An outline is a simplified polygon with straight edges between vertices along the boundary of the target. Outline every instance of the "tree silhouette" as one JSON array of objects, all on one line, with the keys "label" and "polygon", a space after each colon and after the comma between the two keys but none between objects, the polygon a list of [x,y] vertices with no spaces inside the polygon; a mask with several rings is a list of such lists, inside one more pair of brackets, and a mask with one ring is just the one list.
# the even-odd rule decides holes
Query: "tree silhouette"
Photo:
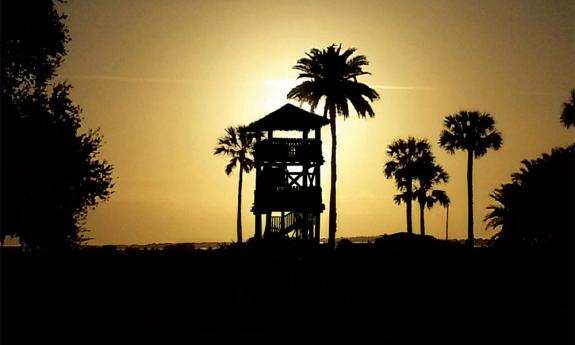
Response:
[{"label": "tree silhouette", "polygon": [[234,127],[230,126],[225,130],[226,134],[218,139],[218,143],[214,151],[214,155],[222,155],[229,156],[230,159],[225,169],[225,174],[230,175],[237,166],[239,166],[238,201],[237,204],[237,242],[242,243],[241,201],[242,195],[243,172],[249,173],[254,166],[253,154],[256,136],[252,133],[248,132],[245,126],[240,126]]},{"label": "tree silhouette", "polygon": [[491,115],[487,113],[481,113],[477,111],[460,111],[459,113],[447,116],[444,120],[444,128],[440,134],[439,145],[452,155],[458,150],[467,151],[467,177],[468,211],[468,246],[473,247],[474,243],[473,220],[473,159],[481,157],[486,154],[488,149],[498,150],[502,144],[502,134],[495,129],[495,122]]},{"label": "tree silhouette", "polygon": [[406,205],[407,232],[412,234],[412,201],[415,197],[413,187],[413,183],[418,177],[421,171],[421,167],[431,162],[433,157],[429,143],[424,139],[418,139],[410,137],[406,140],[398,139],[391,143],[387,148],[387,154],[391,159],[384,164],[384,174],[387,179],[394,178],[397,187],[402,193],[395,196],[394,201],[399,204],[404,201]]},{"label": "tree silhouette", "polygon": [[77,247],[86,239],[83,235],[85,219],[88,211],[100,202],[108,199],[112,193],[112,165],[98,159],[102,139],[98,131],[89,130],[81,134],[81,109],[72,102],[69,95],[71,86],[65,83],[53,84],[53,78],[66,52],[65,45],[69,40],[68,32],[63,21],[65,16],[58,14],[52,1],[3,1],[1,15],[2,55],[1,152],[2,159],[1,174],[1,208],[0,241],[7,235],[18,236],[23,246],[31,250],[63,250]]},{"label": "tree silhouette", "polygon": [[376,116],[369,102],[379,99],[379,94],[367,85],[357,81],[358,76],[370,74],[362,69],[369,64],[365,56],[361,55],[352,56],[357,49],[351,48],[341,51],[341,45],[333,44],[324,49],[311,49],[304,58],[299,59],[293,68],[299,71],[298,79],[307,79],[289,91],[287,97],[302,102],[308,103],[313,113],[321,100],[325,100],[324,115],[329,118],[332,143],[331,148],[331,173],[329,215],[329,232],[328,245],[335,248],[336,220],[337,216],[336,209],[336,185],[337,177],[336,150],[337,146],[336,123],[336,116],[341,115],[346,119],[349,115],[348,100],[361,118]]},{"label": "tree silhouette", "polygon": [[486,208],[491,211],[485,216],[486,228],[501,229],[493,238],[496,244],[503,245],[524,245],[561,246],[573,246],[573,234],[575,227],[575,220],[572,213],[575,208],[575,144],[565,148],[559,148],[553,149],[551,154],[544,154],[536,160],[522,160],[522,167],[518,173],[512,174],[512,181],[494,190],[490,195],[497,203]]},{"label": "tree silhouette", "polygon": [[66,16],[58,13],[52,0],[8,0],[2,1],[1,16],[1,29],[0,34],[2,45],[1,53],[2,83],[2,93],[10,96],[12,100],[27,96],[38,90],[43,90],[56,74],[56,70],[62,62],[66,53],[66,45],[70,40],[69,32],[64,22]]},{"label": "tree silhouette", "polygon": [[565,103],[563,103],[563,109],[560,117],[560,121],[567,129],[571,126],[575,126],[575,89],[573,89],[569,92],[571,97],[569,101]]},{"label": "tree silhouette", "polygon": [[414,192],[415,199],[418,201],[420,208],[420,231],[422,235],[425,235],[425,220],[424,213],[425,207],[430,209],[438,202],[445,207],[449,204],[449,199],[445,191],[432,189],[436,184],[448,182],[449,178],[448,174],[444,170],[441,165],[434,163],[434,158],[432,155],[431,159],[426,157],[425,163],[420,166],[417,173],[417,186]]}]

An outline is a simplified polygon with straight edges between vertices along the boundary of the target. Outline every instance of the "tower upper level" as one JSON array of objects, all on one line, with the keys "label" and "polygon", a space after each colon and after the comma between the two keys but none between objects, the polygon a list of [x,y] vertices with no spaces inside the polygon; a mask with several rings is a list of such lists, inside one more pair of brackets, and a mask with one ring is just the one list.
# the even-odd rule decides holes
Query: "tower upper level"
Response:
[{"label": "tower upper level", "polygon": [[324,117],[312,113],[288,103],[260,119],[250,124],[248,128],[253,131],[268,131],[272,130],[291,131],[306,131],[319,129],[330,122]]},{"label": "tower upper level", "polygon": [[[290,104],[286,104],[277,110],[254,122],[248,126],[248,130],[267,134],[266,139],[258,141],[255,147],[255,158],[256,164],[275,163],[298,164],[310,163],[323,164],[323,158],[321,150],[320,128],[330,122],[327,119],[309,112]],[[273,131],[297,131],[302,133],[296,138],[274,138]],[[313,137],[309,135],[311,130],[312,132]]]}]

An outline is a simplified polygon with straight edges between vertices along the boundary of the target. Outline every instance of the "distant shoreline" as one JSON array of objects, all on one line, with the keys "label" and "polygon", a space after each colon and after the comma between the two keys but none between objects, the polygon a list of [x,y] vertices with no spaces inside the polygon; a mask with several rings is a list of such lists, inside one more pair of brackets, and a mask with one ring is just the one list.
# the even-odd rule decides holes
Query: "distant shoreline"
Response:
[{"label": "distant shoreline", "polygon": [[[220,242],[215,241],[211,242],[187,242],[165,243],[137,244],[120,244],[116,245],[112,244],[102,245],[88,244],[87,247],[97,248],[106,247],[114,247],[118,250],[134,249],[137,250],[163,250],[165,247],[172,246],[183,248],[204,249],[217,249],[221,247],[229,245],[236,242]],[[372,243],[381,236],[353,236],[351,237],[340,237],[336,238],[336,242],[345,239],[357,244],[364,243]],[[491,240],[487,238],[475,238],[476,246],[485,246]],[[466,239],[451,239],[448,241],[455,242],[464,243]],[[321,238],[319,242],[323,244],[327,243],[328,238]]]},{"label": "distant shoreline", "polygon": [[[162,250],[167,247],[171,246],[186,249],[198,249],[202,250],[215,249],[229,245],[236,242],[225,242],[211,241],[209,242],[168,242],[160,243],[138,244],[88,244],[84,247],[91,248],[113,248],[116,250]],[[341,237],[336,238],[336,242],[345,239],[357,244],[364,243],[372,243],[380,236],[363,236]],[[4,247],[19,247],[20,245],[17,239],[8,240],[4,243]],[[488,238],[475,238],[476,246],[485,246],[489,240]],[[449,239],[448,241],[464,243],[466,239]],[[320,243],[327,243],[327,238],[321,238]]]}]

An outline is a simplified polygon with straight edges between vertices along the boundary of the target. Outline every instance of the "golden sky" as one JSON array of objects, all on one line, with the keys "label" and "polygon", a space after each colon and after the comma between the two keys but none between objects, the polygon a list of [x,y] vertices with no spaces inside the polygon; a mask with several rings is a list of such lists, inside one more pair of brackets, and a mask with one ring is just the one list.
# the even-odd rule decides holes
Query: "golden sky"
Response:
[{"label": "golden sky", "polygon": [[[556,146],[564,146],[574,141],[575,131],[563,128],[558,121],[562,105],[575,85],[575,6],[573,1],[498,0],[488,1],[345,1],[137,0],[70,1],[59,7],[69,15],[67,22],[72,38],[60,76],[75,86],[71,96],[83,109],[86,128],[101,128],[105,141],[101,156],[115,166],[116,188],[111,200],[90,212],[87,224],[94,244],[116,244],[197,241],[230,241],[235,239],[237,175],[224,175],[225,158],[212,155],[217,139],[228,125],[248,124],[281,106],[298,73],[290,68],[310,49],[336,43],[356,48],[371,61],[363,81],[376,88],[383,98],[372,105],[377,117],[363,121],[354,115],[338,124],[338,236],[377,235],[405,230],[405,207],[394,205],[395,184],[382,175],[386,147],[393,139],[411,136],[429,138],[438,160],[452,177],[444,188],[452,200],[450,211],[450,237],[466,237],[466,205],[465,154],[447,155],[437,144],[443,117],[463,109],[491,112],[504,139],[503,147],[475,161],[475,237],[490,237],[494,232],[484,230],[485,207],[492,202],[487,195],[519,169],[521,159],[532,159]],[[244,238],[253,236],[254,219],[249,210],[253,201],[254,173],[245,177],[243,206]],[[426,232],[444,238],[445,210],[438,206],[426,214]],[[323,166],[324,204],[328,203],[329,164]],[[324,155],[329,162],[329,129],[323,128]],[[323,213],[321,237],[327,237],[327,210]],[[414,232],[419,230],[418,206],[414,206]]]}]

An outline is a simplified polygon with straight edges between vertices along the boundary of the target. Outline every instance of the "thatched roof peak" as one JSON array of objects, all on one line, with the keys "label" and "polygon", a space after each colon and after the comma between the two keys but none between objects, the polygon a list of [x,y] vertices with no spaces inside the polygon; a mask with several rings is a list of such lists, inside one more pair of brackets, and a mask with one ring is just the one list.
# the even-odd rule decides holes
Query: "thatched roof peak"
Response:
[{"label": "thatched roof peak", "polygon": [[274,130],[304,130],[317,129],[329,123],[328,119],[324,117],[316,115],[298,107],[288,103],[260,119],[252,123],[248,127],[248,129],[253,131]]}]

